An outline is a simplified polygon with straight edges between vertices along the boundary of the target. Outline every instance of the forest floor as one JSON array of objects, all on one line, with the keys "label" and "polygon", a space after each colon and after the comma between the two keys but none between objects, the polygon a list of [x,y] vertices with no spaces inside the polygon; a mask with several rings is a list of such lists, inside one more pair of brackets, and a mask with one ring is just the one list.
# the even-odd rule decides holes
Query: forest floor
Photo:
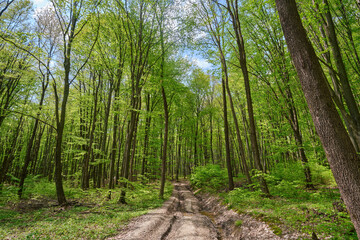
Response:
[{"label": "forest floor", "polygon": [[[115,189],[111,191],[111,199],[109,199],[109,189],[100,188],[83,191],[77,187],[71,187],[70,183],[65,186],[65,191],[68,201],[68,205],[64,206],[58,206],[56,199],[56,192],[54,184],[44,180],[40,180],[26,189],[24,199],[18,201],[17,194],[17,186],[6,185],[0,193],[0,239],[104,239],[107,237],[116,235],[119,231],[126,224],[133,218],[147,213],[149,209],[155,209],[163,205],[164,201],[158,198],[159,184],[158,182],[146,184],[134,183],[132,187],[127,190],[127,204],[118,204],[118,200],[120,196],[120,189]],[[171,195],[173,187],[169,182],[166,185],[164,197],[168,199]]]},{"label": "forest floor", "polygon": [[190,190],[189,184],[184,182],[174,183],[174,188],[172,196],[163,206],[135,219],[116,236],[109,239],[122,239],[133,240],[138,239],[185,240],[238,239],[296,239],[309,237],[297,232],[282,228],[281,235],[275,234],[269,225],[250,216],[245,214],[239,214],[223,205],[220,204],[218,199],[209,195],[202,195],[195,197],[194,193]]}]

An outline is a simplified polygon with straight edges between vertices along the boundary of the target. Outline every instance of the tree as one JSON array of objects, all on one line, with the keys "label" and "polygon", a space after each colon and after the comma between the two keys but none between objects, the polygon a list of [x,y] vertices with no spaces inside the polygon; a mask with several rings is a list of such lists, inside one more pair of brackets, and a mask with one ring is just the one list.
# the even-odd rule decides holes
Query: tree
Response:
[{"label": "tree", "polygon": [[[30,138],[27,145],[25,158],[24,159],[24,163],[21,174],[18,193],[19,198],[22,198],[23,188],[24,182],[27,175],[28,167],[32,159],[33,146],[36,135],[40,121],[39,122],[40,112],[44,103],[45,98],[45,94],[49,84],[50,76],[50,64],[54,56],[59,40],[58,26],[56,22],[55,12],[50,8],[46,8],[37,14],[36,30],[38,35],[38,42],[39,48],[44,50],[45,56],[45,66],[42,66],[40,61],[39,64],[39,71],[41,74],[41,93],[40,100],[38,106],[38,111]],[[39,56],[39,61],[41,58]]]},{"label": "tree", "polygon": [[[70,89],[70,85],[74,80],[80,71],[85,65],[89,57],[85,61],[73,75],[73,76],[70,75],[71,71],[71,57],[73,44],[75,39],[84,28],[88,21],[80,21],[83,17],[85,5],[86,4],[84,0],[71,0],[71,2],[53,0],[52,2],[61,30],[63,42],[63,68],[64,72],[63,79],[63,89],[61,103],[60,100],[58,85],[54,80],[53,85],[55,96],[55,106],[56,128],[57,133],[55,153],[55,180],[57,196],[59,204],[66,204],[66,200],[63,188],[62,177],[62,147],[64,130],[66,118],[66,110]],[[91,53],[97,38],[97,33],[95,39],[95,40],[89,52]],[[96,8],[97,3],[96,1],[91,10],[92,12]]]},{"label": "tree", "polygon": [[223,107],[224,127],[225,138],[226,154],[226,162],[228,174],[229,184],[229,190],[233,190],[234,186],[230,150],[230,145],[229,128],[227,108],[227,102],[226,85],[228,81],[228,69],[225,55],[224,42],[224,24],[226,19],[220,8],[216,8],[218,6],[209,1],[207,2],[201,1],[202,18],[206,20],[206,27],[209,34],[210,32],[212,42],[217,49],[221,65],[221,72],[222,94]]},{"label": "tree", "polygon": [[303,26],[298,12],[295,0],[276,0],[276,4],[279,14],[282,27],[288,47],[299,77],[306,100],[316,128],[326,153],[326,155],[343,199],[347,207],[356,230],[359,237],[360,235],[360,161],[355,150],[332,100],[327,84],[327,80]]},{"label": "tree", "polygon": [[[151,51],[156,38],[155,23],[155,18],[153,10],[156,5],[156,3],[141,0],[128,3],[126,0],[125,4],[118,2],[120,7],[124,12],[127,17],[122,19],[122,23],[124,27],[126,37],[128,42],[129,53],[130,87],[131,91],[129,111],[130,115],[123,156],[123,176],[127,182],[131,173],[130,159],[131,155],[131,150],[135,148],[136,139],[136,135],[139,119],[139,111],[141,108],[141,94],[145,81],[149,75],[149,70],[152,65],[150,57]],[[119,199],[119,203],[126,203],[126,190],[122,189],[121,194]],[[127,186],[126,182],[121,185],[125,188]]]},{"label": "tree", "polygon": [[[249,74],[247,64],[246,53],[245,48],[245,44],[241,28],[239,13],[239,5],[238,0],[226,0],[226,5],[227,6],[223,5],[228,12],[232,23],[237,48],[236,51],[237,51],[236,56],[237,55],[241,70],[243,75],[245,88],[248,116],[250,127],[250,138],[252,151],[256,168],[263,173],[263,168],[261,164],[260,157],[259,149],[256,131],[256,125],[254,115],[252,99],[251,94]],[[260,185],[263,192],[268,197],[270,194],[266,181],[263,176],[260,176]]]}]

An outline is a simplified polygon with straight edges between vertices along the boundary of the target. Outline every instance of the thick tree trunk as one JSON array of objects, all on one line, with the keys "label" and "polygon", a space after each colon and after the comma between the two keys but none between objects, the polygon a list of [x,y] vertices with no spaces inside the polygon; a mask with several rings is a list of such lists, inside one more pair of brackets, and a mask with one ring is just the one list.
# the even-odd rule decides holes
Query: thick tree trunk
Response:
[{"label": "thick tree trunk", "polygon": [[312,46],[308,38],[298,13],[295,0],[276,0],[276,3],[285,37],[292,58],[300,79],[302,86],[315,126],[320,138],[342,197],[346,205],[357,233],[360,237],[360,163],[359,158],[354,148],[333,102],[327,86],[326,78]]}]

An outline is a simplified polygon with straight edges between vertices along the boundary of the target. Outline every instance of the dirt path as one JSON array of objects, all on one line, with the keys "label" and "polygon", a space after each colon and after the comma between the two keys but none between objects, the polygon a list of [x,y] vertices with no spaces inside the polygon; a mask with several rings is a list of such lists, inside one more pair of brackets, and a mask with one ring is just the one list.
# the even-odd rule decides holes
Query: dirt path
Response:
[{"label": "dirt path", "polygon": [[[251,219],[245,219],[244,216],[239,215],[223,206],[216,205],[214,201],[205,200],[200,202],[189,189],[189,185],[185,183],[175,183],[172,197],[161,207],[133,220],[127,227],[122,230],[120,234],[109,239],[140,240],[200,240],[253,239],[280,239],[280,237],[276,236],[265,223]],[[236,220],[241,220],[243,223],[241,227],[235,225]],[[285,239],[297,239],[290,237],[285,237]]]}]

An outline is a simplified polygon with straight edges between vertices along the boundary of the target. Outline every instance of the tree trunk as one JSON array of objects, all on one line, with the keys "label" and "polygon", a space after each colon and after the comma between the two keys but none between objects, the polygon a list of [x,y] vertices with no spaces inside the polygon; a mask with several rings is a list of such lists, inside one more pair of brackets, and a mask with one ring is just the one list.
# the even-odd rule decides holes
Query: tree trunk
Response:
[{"label": "tree trunk", "polygon": [[0,171],[0,190],[3,183],[6,179],[7,173],[10,168],[12,164],[12,162],[15,157],[15,155],[14,157],[16,147],[20,132],[22,128],[23,124],[23,116],[21,116],[19,120],[19,122],[15,132],[14,133],[13,139],[11,141],[10,148],[8,145],[5,149],[5,154]]},{"label": "tree trunk", "polygon": [[313,121],[322,143],[331,168],[343,199],[346,205],[357,233],[360,237],[360,161],[333,102],[327,86],[327,80],[322,69],[315,52],[308,38],[298,13],[295,0],[276,0],[276,3],[285,37],[290,53],[299,76],[303,91],[308,104]]},{"label": "tree trunk", "polygon": [[181,164],[181,145],[182,147],[181,142],[182,141],[181,134],[181,128],[179,124],[178,131],[178,138],[177,149],[176,164],[176,168],[175,173],[176,171],[176,175],[175,177],[176,181],[179,181],[180,168]]},{"label": "tree trunk", "polygon": [[230,89],[229,84],[227,79],[226,83],[226,87],[229,98],[230,105],[233,117],[234,123],[235,123],[236,135],[239,148],[241,161],[242,161],[243,171],[244,172],[248,182],[248,184],[251,184],[252,182],[248,167],[247,165],[245,153],[244,146],[243,142],[241,138],[240,130],[237,117],[236,114]]},{"label": "tree trunk", "polygon": [[144,176],[146,172],[146,168],[148,156],[147,157],[148,153],[149,137],[151,123],[150,108],[150,104],[151,98],[150,93],[147,93],[146,102],[146,112],[145,129],[144,143],[143,156],[142,162],[141,175],[143,175]]},{"label": "tree trunk", "polygon": [[[139,109],[140,103],[140,91],[139,88],[137,92],[133,92],[131,99],[131,107],[132,109],[130,115],[130,120],[128,126],[128,132],[126,138],[124,153],[123,158],[123,177],[127,180],[129,179],[130,163],[131,152],[133,140],[136,133],[135,133],[137,122],[137,118],[138,113],[137,110]],[[119,203],[126,204],[126,192],[124,188],[128,187],[126,183],[122,183],[121,185],[123,188],[121,191],[121,194],[119,199]]]},{"label": "tree trunk", "polygon": [[[248,114],[250,126],[250,139],[256,168],[263,173],[263,168],[261,163],[259,150],[256,133],[256,126],[254,117],[252,100],[250,86],[249,75],[247,67],[246,55],[243,37],[242,35],[240,22],[239,15],[238,4],[238,0],[233,1],[227,0],[227,7],[232,20],[232,22],[238,48],[238,53],[240,66],[243,74],[246,95],[247,103]],[[259,178],[261,190],[267,196],[271,196],[266,182],[264,177],[260,176]]]},{"label": "tree trunk", "polygon": [[109,179],[109,188],[112,189],[115,187],[114,174],[115,176],[115,163],[117,152],[117,137],[119,121],[119,114],[117,113],[118,109],[118,105],[116,102],[119,96],[120,85],[121,81],[121,77],[118,77],[115,84],[114,95],[114,99],[113,103],[114,107],[113,126],[113,135],[111,153],[111,157]]},{"label": "tree trunk", "polygon": [[[24,182],[27,175],[28,166],[31,161],[31,156],[33,144],[36,136],[37,128],[38,130],[39,119],[36,119],[34,125],[33,130],[27,145],[26,156],[25,154],[24,164],[21,172],[20,181],[19,185],[18,196],[21,200],[22,197],[23,189]],[[46,88],[47,90],[49,80],[47,75],[47,81],[44,83],[43,81],[42,90],[42,91],[39,104],[39,111],[40,109],[41,111],[44,100],[45,94]],[[40,114],[38,112],[37,116],[38,118]]]},{"label": "tree trunk", "polygon": [[229,184],[229,189],[230,191],[234,189],[234,185],[233,178],[231,161],[230,150],[229,125],[228,127],[227,109],[226,90],[226,82],[228,77],[227,74],[226,63],[224,58],[222,56],[222,62],[221,60],[222,66],[222,91],[223,105],[224,125],[225,140],[226,154],[226,161],[228,174]]},{"label": "tree trunk", "polygon": [[[330,10],[329,4],[327,0],[323,0],[326,8],[325,15],[327,24],[325,28],[333,54],[338,72],[339,79],[341,84],[340,86],[342,90],[343,96],[350,113],[355,133],[360,132],[360,113],[357,104],[350,86],[349,80],[347,72],[342,56],[335,30],[335,27]],[[353,138],[354,142],[357,146],[355,147],[358,149],[360,148],[360,144],[355,137]],[[353,131],[352,129],[349,131]]]},{"label": "tree trunk", "polygon": [[164,87],[162,85],[162,90],[161,88],[162,93],[164,109],[164,122],[165,120],[164,133],[163,145],[162,160],[161,179],[161,183],[159,196],[162,200],[163,197],[165,184],[166,178],[166,163],[167,159],[166,158],[167,154],[168,134],[168,124],[169,120],[168,105],[166,97],[166,95]]}]

